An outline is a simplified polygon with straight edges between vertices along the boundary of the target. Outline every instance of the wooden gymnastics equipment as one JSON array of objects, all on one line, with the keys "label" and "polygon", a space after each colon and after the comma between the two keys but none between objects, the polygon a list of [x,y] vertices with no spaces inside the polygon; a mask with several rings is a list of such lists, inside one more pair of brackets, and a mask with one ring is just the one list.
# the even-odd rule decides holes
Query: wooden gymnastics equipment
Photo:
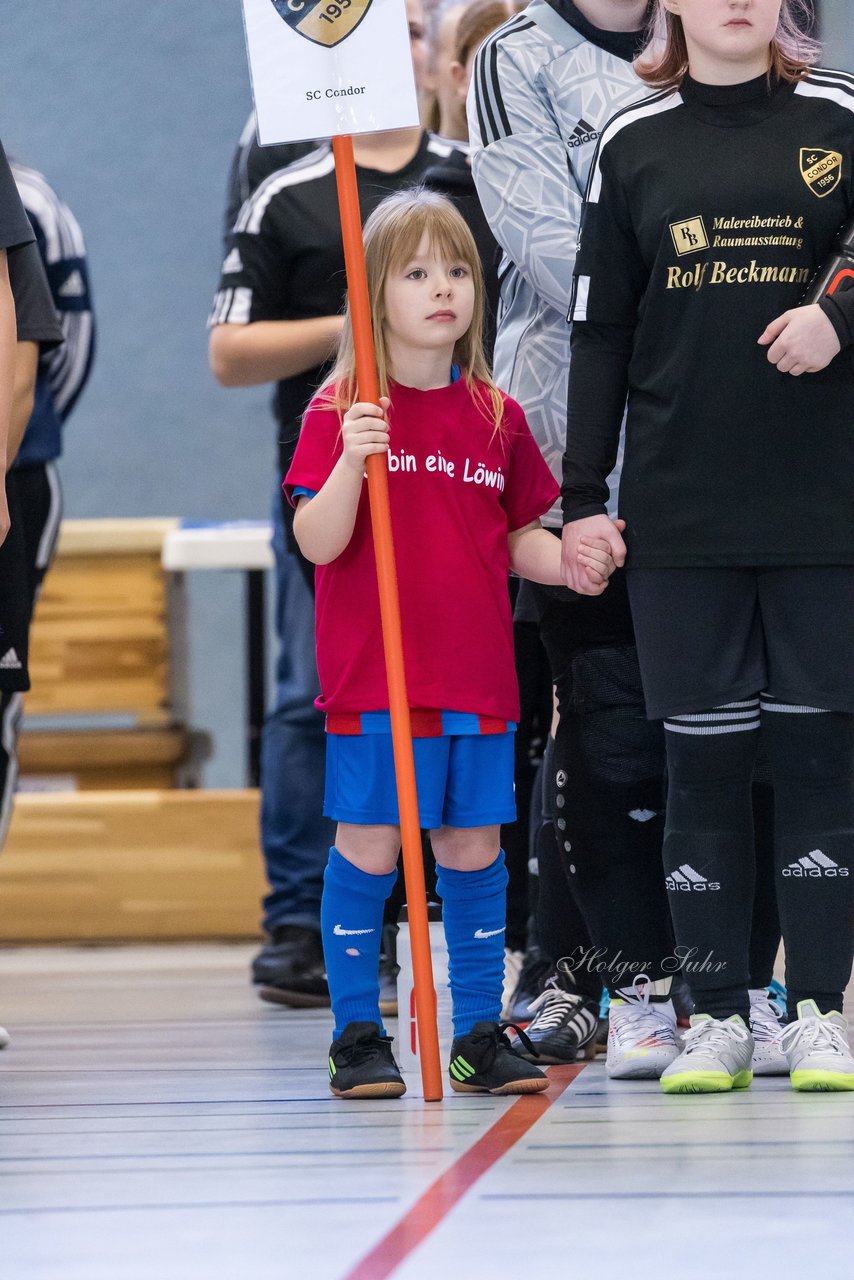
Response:
[{"label": "wooden gymnastics equipment", "polygon": [[57,556],[37,605],[31,636],[29,664],[32,688],[25,701],[29,727],[21,736],[19,770],[24,781],[75,789],[126,787],[170,787],[197,782],[202,743],[186,726],[184,608],[183,578],[164,574],[160,561],[163,538],[179,521],[171,519],[70,520],[63,524]]},{"label": "wooden gymnastics equipment", "polygon": [[[198,777],[199,737],[186,725],[183,577],[161,570],[162,542],[177,520],[97,520],[65,522],[56,559],[38,605],[31,638],[30,666],[33,689],[26,697],[26,712],[37,725],[21,735],[20,776],[48,789],[18,795],[5,850],[0,855],[0,943],[258,937],[259,900],[265,889],[258,839],[258,792],[251,790],[215,791],[176,788]],[[110,727],[118,715],[128,727]],[[51,728],[37,727],[48,716]]]}]

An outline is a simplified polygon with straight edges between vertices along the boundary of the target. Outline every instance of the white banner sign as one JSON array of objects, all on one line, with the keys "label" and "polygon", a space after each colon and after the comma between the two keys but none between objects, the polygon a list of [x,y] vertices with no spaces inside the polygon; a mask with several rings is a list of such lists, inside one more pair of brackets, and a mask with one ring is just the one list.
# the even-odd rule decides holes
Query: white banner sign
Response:
[{"label": "white banner sign", "polygon": [[260,144],[264,145],[417,126],[419,120],[404,0],[243,0],[245,30]]}]

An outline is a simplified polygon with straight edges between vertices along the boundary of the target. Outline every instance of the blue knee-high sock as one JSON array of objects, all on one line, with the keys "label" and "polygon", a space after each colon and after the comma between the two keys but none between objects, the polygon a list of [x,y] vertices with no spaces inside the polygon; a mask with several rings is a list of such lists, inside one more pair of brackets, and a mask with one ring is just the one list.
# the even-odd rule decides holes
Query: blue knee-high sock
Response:
[{"label": "blue knee-high sock", "polygon": [[506,890],[508,879],[503,850],[489,867],[475,871],[459,871],[437,866],[437,890],[443,901],[443,921],[449,957],[449,970],[455,1036],[465,1035],[479,1021],[497,1022],[500,1017],[504,976],[504,935],[506,915]]},{"label": "blue knee-high sock", "polygon": [[338,1038],[350,1021],[375,1022],[385,1034],[379,1007],[379,984],[378,971],[384,903],[391,892],[397,877],[397,869],[383,876],[366,873],[351,863],[332,846],[324,877],[324,885],[321,903],[321,932],[335,1026],[334,1037]]}]

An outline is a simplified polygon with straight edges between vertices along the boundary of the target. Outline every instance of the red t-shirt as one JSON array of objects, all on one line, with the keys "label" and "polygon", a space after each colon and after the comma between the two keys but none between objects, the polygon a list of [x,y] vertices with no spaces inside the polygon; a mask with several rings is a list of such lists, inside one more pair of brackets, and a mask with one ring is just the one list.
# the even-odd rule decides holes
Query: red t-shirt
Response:
[{"label": "red t-shirt", "polygon": [[[426,392],[391,383],[389,491],[399,590],[408,699],[411,708],[446,708],[514,721],[519,719],[519,698],[514,662],[512,622],[507,583],[509,568],[508,534],[541,517],[553,503],[559,491],[517,403],[506,397],[503,431],[495,434],[491,417],[475,403],[463,377],[445,387]],[[316,706],[329,713],[386,710],[388,701],[367,484],[364,480],[353,537],[336,561],[316,568],[316,635],[321,694]],[[295,486],[320,491],[343,450],[338,413],[313,400],[306,414],[294,459],[284,481],[290,500]]]}]

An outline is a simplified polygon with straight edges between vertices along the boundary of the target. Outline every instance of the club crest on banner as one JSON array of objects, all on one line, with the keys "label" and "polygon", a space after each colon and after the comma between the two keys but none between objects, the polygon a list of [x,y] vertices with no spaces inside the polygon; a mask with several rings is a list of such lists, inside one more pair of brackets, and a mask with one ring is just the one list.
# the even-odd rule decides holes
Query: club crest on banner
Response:
[{"label": "club crest on banner", "polygon": [[327,47],[332,47],[341,43],[355,30],[370,8],[372,0],[272,0],[273,5],[280,16],[293,30],[312,42]]},{"label": "club crest on banner", "polygon": [[840,182],[842,170],[843,156],[835,151],[817,148],[800,148],[800,169],[802,177],[815,196],[822,198],[834,191]]}]

